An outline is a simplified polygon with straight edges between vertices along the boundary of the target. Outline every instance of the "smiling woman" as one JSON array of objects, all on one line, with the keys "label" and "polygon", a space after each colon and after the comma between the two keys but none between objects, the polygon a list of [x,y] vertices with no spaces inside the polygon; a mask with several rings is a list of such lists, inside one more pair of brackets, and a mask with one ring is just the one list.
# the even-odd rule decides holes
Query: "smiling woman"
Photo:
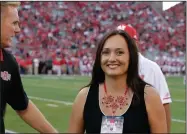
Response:
[{"label": "smiling woman", "polygon": [[[101,53],[101,65],[102,69],[106,74],[108,76],[112,75],[115,76],[119,76],[125,74],[123,73],[127,73],[129,62],[129,52],[127,47],[127,43],[122,36],[118,35],[113,35],[115,36],[110,37],[106,42],[102,52]],[[117,43],[118,45],[118,48],[115,47],[117,46],[113,43]],[[116,41],[117,39],[117,42]]]},{"label": "smiling woman", "polygon": [[167,129],[165,112],[159,96],[155,91],[152,86],[143,81],[138,74],[138,50],[136,45],[134,41],[125,31],[119,30],[115,30],[108,33],[103,37],[99,43],[97,48],[96,57],[93,68],[92,77],[90,84],[81,90],[78,94],[73,105],[72,115],[71,113],[69,128],[68,132],[75,133],[82,133],[86,130],[86,133],[166,133]]}]

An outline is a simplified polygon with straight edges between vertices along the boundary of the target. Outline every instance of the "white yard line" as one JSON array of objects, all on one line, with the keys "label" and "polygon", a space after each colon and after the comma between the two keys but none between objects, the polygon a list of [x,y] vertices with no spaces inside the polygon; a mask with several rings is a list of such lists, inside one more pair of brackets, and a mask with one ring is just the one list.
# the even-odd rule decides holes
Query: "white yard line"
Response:
[{"label": "white yard line", "polygon": [[177,102],[186,102],[186,100],[175,99],[172,101]]},{"label": "white yard line", "polygon": [[175,119],[172,118],[172,121],[182,123],[186,123],[186,121],[185,120]]},{"label": "white yard line", "polygon": [[16,133],[16,132],[9,130],[5,130],[5,133]]},{"label": "white yard line", "polygon": [[50,99],[43,98],[37,97],[29,96],[30,99],[33,99],[47,102],[51,102],[58,103],[66,105],[72,105],[73,103],[72,102],[62,101]]}]

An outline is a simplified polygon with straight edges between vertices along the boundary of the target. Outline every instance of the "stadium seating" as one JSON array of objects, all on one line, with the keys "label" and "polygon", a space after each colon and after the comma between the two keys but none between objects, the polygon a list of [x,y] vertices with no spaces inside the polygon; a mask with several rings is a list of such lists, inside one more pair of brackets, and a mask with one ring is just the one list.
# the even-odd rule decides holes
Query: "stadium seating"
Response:
[{"label": "stadium seating", "polygon": [[[139,48],[144,55],[152,60],[157,62],[166,73],[170,70],[165,71],[166,66],[175,66],[184,67],[185,39],[186,30],[185,27],[186,24],[185,19],[185,1],[165,11],[161,14],[156,11],[153,7],[147,3],[127,2],[64,2],[60,1],[48,2],[32,2],[22,1],[19,14],[20,16],[21,26],[22,32],[15,38],[15,48],[14,53],[16,53],[17,57],[23,57],[28,53],[32,59],[37,58],[45,58],[48,56],[54,58],[57,54],[57,50],[60,49],[60,53],[63,59],[69,61],[77,58],[82,60],[85,55],[89,59],[95,56],[95,50],[98,40],[108,31],[115,28],[118,24],[125,23],[130,24],[137,29],[140,41]],[[167,62],[172,58],[176,60]],[[94,63],[90,60],[90,64]]]}]

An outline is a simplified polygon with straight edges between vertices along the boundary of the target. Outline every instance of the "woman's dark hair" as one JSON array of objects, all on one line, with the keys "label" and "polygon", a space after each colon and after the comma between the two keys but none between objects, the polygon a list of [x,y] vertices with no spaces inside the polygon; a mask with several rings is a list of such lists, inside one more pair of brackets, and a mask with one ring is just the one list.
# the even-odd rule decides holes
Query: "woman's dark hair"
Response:
[{"label": "woman's dark hair", "polygon": [[96,53],[96,58],[93,67],[92,73],[92,77],[90,83],[85,87],[89,86],[102,83],[105,81],[105,75],[101,67],[101,53],[103,49],[105,43],[107,39],[108,39],[112,36],[117,35],[121,35],[126,41],[128,46],[129,54],[129,66],[127,72],[127,86],[132,89],[132,90],[137,97],[139,98],[138,91],[139,93],[140,84],[142,83],[146,84],[140,77],[138,71],[138,64],[139,60],[138,55],[138,49],[135,42],[125,31],[121,30],[114,30],[108,33],[102,38],[98,44],[97,52]]}]

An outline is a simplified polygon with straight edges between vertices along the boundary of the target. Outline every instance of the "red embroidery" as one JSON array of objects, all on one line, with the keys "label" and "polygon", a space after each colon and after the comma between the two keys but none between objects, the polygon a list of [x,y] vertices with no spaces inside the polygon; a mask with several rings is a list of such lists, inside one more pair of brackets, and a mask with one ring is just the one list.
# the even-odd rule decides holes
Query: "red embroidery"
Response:
[{"label": "red embroidery", "polygon": [[167,92],[164,97],[163,100],[170,99],[170,94],[171,93]]},{"label": "red embroidery", "polygon": [[163,98],[163,100],[166,100],[172,98],[170,97],[166,97],[168,98]]},{"label": "red embroidery", "polygon": [[11,73],[10,75],[7,71],[3,71],[2,73],[1,71],[1,78],[6,81],[10,81],[11,79]]}]

